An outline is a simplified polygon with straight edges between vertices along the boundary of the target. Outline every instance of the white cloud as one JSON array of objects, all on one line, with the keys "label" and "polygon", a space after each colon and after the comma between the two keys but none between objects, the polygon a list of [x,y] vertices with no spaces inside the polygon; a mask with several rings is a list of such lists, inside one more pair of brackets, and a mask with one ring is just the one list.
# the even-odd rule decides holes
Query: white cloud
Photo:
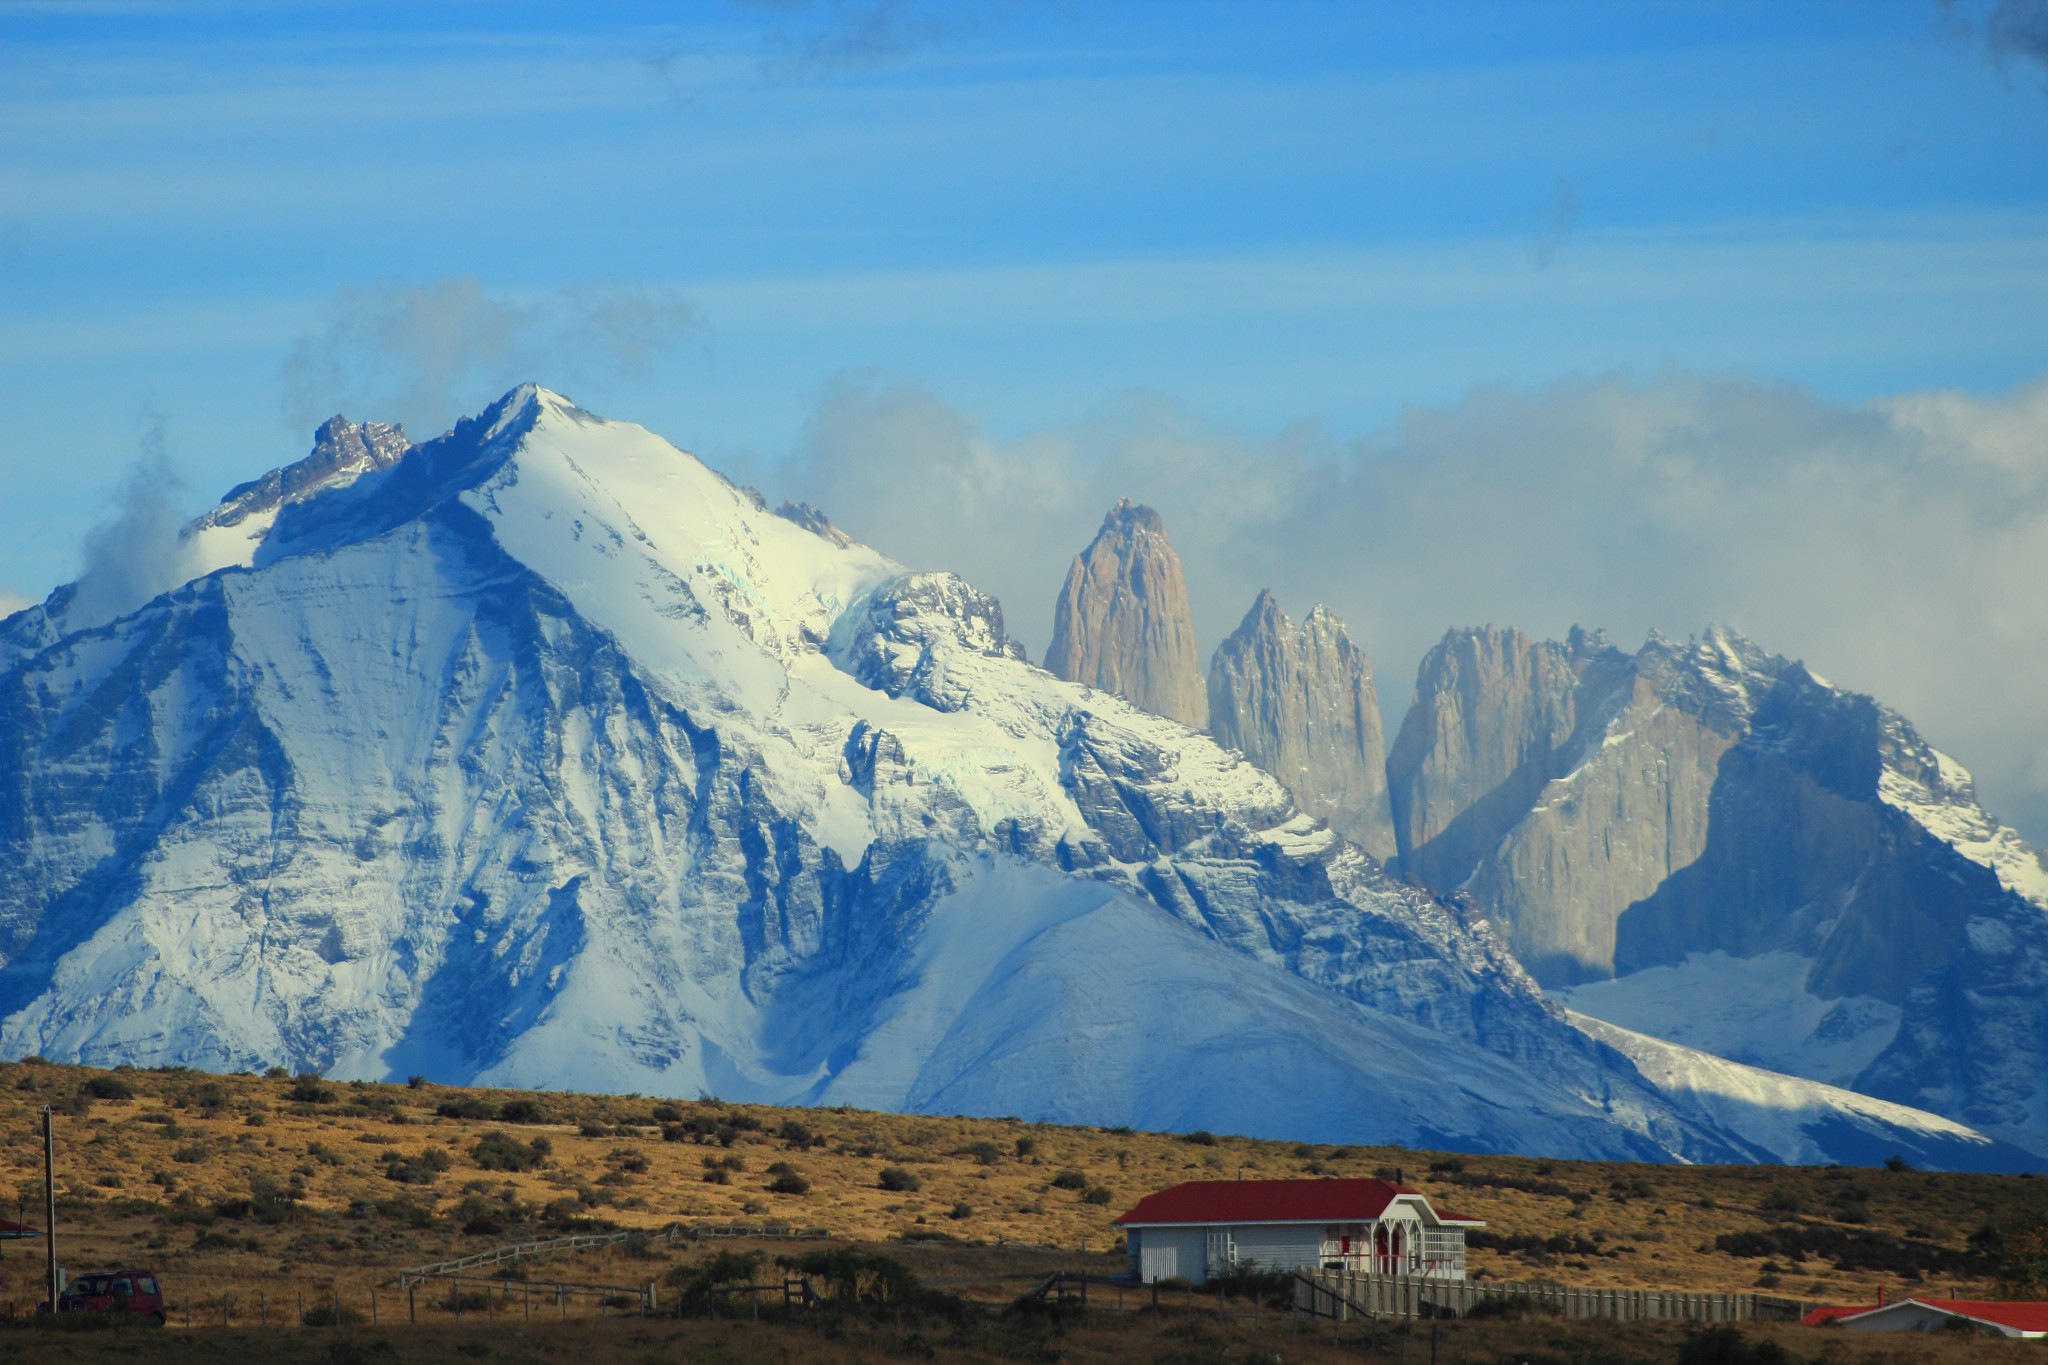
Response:
[{"label": "white cloud", "polygon": [[111,515],[87,532],[82,541],[83,569],[77,582],[69,618],[73,626],[102,622],[128,612],[191,577],[190,549],[179,536],[189,514],[179,506],[184,484],[167,456],[161,423],[153,420],[142,438],[139,455],[115,496]]},{"label": "white cloud", "polygon": [[34,604],[35,600],[23,594],[0,587],[0,618],[3,618]]},{"label": "white cloud", "polygon": [[302,428],[336,412],[403,423],[416,440],[440,433],[455,419],[526,379],[564,387],[606,376],[641,377],[656,356],[674,347],[697,319],[693,307],[671,290],[576,284],[530,298],[490,292],[473,276],[460,274],[422,285],[394,283],[342,291],[325,326],[301,338],[283,365],[287,417]]},{"label": "white cloud", "polygon": [[1064,569],[1118,495],[1154,503],[1186,563],[1201,636],[1210,646],[1233,626],[1260,586],[1272,586],[1293,613],[1328,601],[1375,657],[1389,723],[1398,724],[1419,655],[1447,626],[1496,622],[1555,636],[1574,623],[1606,626],[1625,644],[1654,627],[1681,636],[1720,621],[1898,708],[1979,774],[1988,804],[2039,840],[2048,841],[2048,719],[2040,711],[2038,679],[2048,671],[2048,378],[1996,399],[1949,393],[1910,394],[1864,408],[1831,404],[1797,388],[1672,372],[1647,380],[1581,378],[1534,392],[1480,389],[1448,408],[1411,410],[1392,432],[1349,445],[1307,426],[1262,439],[1200,422],[1174,402],[1140,394],[1089,420],[1000,442],[929,392],[843,385],[816,409],[788,490],[821,506],[852,533],[918,566],[951,567],[1001,597],[1014,628],[1041,650]]}]

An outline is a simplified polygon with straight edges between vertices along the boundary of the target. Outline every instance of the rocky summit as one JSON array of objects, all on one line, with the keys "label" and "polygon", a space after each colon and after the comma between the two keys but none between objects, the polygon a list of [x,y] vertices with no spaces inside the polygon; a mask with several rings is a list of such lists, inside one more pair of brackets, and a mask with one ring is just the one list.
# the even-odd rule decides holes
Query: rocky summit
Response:
[{"label": "rocky summit", "polygon": [[[530,385],[378,468],[334,469],[241,522],[218,563],[112,621],[73,631],[45,604],[0,621],[0,1052],[98,1063],[294,1070],[985,1115],[1463,1149],[1692,1160],[1868,1161],[1895,1151],[1920,1165],[2013,1169],[2041,1159],[1957,1121],[1611,1028],[1599,1036],[1543,994],[1483,918],[1404,882],[1295,805],[1282,785],[1209,736],[1028,664],[992,599],[951,574],[912,573],[802,507],[782,513],[650,433]],[[1104,536],[1156,562],[1137,509],[1121,509]]]},{"label": "rocky summit", "polygon": [[1290,621],[1271,592],[1262,590],[1239,626],[1214,652],[1208,676],[1210,725],[1218,742],[1238,749],[1285,785],[1299,807],[1326,820],[1340,833],[1382,861],[1394,858],[1396,845],[1386,787],[1386,766],[1378,703],[1369,659],[1351,640],[1341,620],[1325,606],[1315,606],[1299,626]]},{"label": "rocky summit", "polygon": [[1118,695],[1137,707],[1199,729],[1207,725],[1207,696],[1196,649],[1190,605],[1180,562],[1168,541],[1159,513],[1124,499],[1111,508],[1093,541],[1073,562],[1055,606],[1054,630],[1045,665],[1057,676]]}]

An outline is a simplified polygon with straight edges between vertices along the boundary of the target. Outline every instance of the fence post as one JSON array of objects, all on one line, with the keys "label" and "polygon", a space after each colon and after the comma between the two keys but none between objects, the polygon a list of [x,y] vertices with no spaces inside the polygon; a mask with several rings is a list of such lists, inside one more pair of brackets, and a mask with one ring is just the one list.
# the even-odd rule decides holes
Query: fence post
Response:
[{"label": "fence post", "polygon": [[373,1326],[379,1325],[378,1305],[376,1289],[373,1284],[370,1291],[372,1315],[372,1322]]},{"label": "fence post", "polygon": [[407,1286],[408,1320],[410,1324],[417,1324],[416,1303],[416,1284]]},{"label": "fence post", "polygon": [[260,1325],[267,1328],[267,1298],[264,1291],[259,1291],[259,1321]]},{"label": "fence post", "polygon": [[460,1321],[462,1313],[462,1305],[459,1281],[459,1274],[450,1276],[451,1282],[451,1296],[457,1321]]}]

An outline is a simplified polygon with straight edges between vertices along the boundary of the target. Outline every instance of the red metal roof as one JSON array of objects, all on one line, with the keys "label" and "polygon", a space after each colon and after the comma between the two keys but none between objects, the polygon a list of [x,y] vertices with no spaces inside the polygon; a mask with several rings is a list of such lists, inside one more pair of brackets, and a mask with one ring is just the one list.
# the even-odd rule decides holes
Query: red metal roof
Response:
[{"label": "red metal roof", "polygon": [[[1914,1297],[1885,1306],[1891,1308],[1906,1303],[1916,1303],[1941,1311],[1997,1324],[2019,1331],[2033,1333],[2048,1332],[2048,1302],[2018,1301],[1988,1301],[1922,1298]],[[1875,1308],[1864,1311],[1876,1312]]]},{"label": "red metal roof", "polygon": [[1803,1326],[1824,1326],[1846,1317],[1872,1311],[1880,1305],[1828,1305],[1809,1310],[1801,1319]]},{"label": "red metal roof", "polygon": [[[1257,1222],[1353,1222],[1374,1220],[1381,1216],[1397,1196],[1413,1196],[1428,1204],[1420,1191],[1380,1179],[1297,1179],[1281,1180],[1187,1182],[1145,1197],[1132,1209],[1115,1220],[1115,1225],[1252,1223]],[[1437,1221],[1484,1226],[1478,1221],[1431,1208]]]}]

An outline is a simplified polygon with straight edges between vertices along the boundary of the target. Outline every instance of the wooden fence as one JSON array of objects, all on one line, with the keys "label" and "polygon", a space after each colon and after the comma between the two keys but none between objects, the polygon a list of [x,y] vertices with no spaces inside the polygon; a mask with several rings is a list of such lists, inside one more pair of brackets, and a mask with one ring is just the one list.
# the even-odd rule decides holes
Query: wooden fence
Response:
[{"label": "wooden fence", "polygon": [[791,1228],[738,1224],[670,1225],[660,1230],[630,1229],[600,1233],[576,1234],[503,1245],[458,1258],[400,1271],[395,1281],[401,1289],[437,1277],[477,1270],[537,1255],[619,1245],[638,1235],[673,1246],[677,1241],[742,1237],[799,1240],[818,1240],[830,1236],[823,1228]]},{"label": "wooden fence", "polygon": [[1797,1320],[1808,1305],[1793,1300],[1752,1293],[1587,1288],[1551,1285],[1419,1278],[1324,1270],[1296,1276],[1296,1311],[1343,1321],[1358,1317],[1462,1317],[1483,1303],[1520,1305],[1570,1318],[1621,1321],[1668,1319],[1710,1323],[1761,1320]]}]

